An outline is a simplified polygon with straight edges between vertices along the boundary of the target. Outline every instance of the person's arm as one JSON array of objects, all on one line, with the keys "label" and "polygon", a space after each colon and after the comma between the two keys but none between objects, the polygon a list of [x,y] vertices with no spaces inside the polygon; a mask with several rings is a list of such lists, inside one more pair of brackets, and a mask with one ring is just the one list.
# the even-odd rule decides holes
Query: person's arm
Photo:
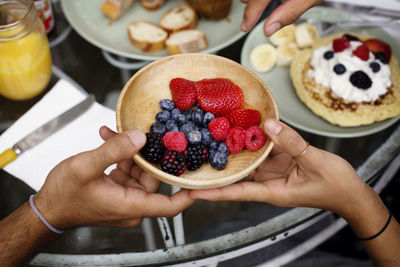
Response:
[{"label": "person's arm", "polygon": [[[341,216],[347,221],[357,236],[362,239],[371,237],[378,233],[385,225],[389,217],[389,211],[380,198],[371,187],[364,183],[349,163],[340,157],[333,154],[308,145],[302,137],[287,125],[273,119],[268,119],[265,125],[265,131],[274,143],[274,147],[268,159],[245,181],[220,188],[205,190],[191,190],[191,196],[195,199],[203,199],[215,201],[227,200],[240,201],[255,201],[264,202],[279,206],[294,207],[298,206],[319,208],[332,211]],[[400,227],[396,219],[393,217],[387,228],[376,238],[363,242],[367,252],[375,264],[379,266],[400,266]]]},{"label": "person's arm", "polygon": [[[169,196],[155,193],[158,189],[160,182],[133,164],[132,156],[139,151],[146,141],[145,135],[139,131],[130,131],[120,134],[116,134],[104,126],[100,130],[100,134],[106,141],[103,145],[94,150],[81,153],[65,160],[56,166],[49,174],[43,186],[35,196],[32,202],[50,225],[60,230],[86,225],[103,225],[108,226],[131,227],[139,225],[144,217],[170,217],[174,216],[192,204],[194,200],[190,198],[188,191],[181,191]],[[34,212],[28,201],[19,208],[0,222],[0,266],[19,266],[26,263],[42,248],[58,236],[50,231]],[[104,173],[105,168],[117,162],[117,168],[108,175]]]},{"label": "person's arm", "polygon": [[55,239],[57,235],[48,229],[40,220],[31,208],[28,202],[26,202],[9,216],[0,222],[0,265],[5,267],[10,266],[21,266],[32,258],[42,247]]},{"label": "person's arm", "polygon": [[[323,0],[286,0],[280,5],[271,13],[267,19],[264,24],[264,31],[266,36],[270,36],[277,31],[283,27],[290,24],[295,22],[303,13],[312,7],[317,5],[323,2]],[[241,27],[241,31],[247,32],[251,30],[255,25],[259,19],[263,12],[266,7],[270,4],[271,0],[242,0],[240,1],[246,4],[243,16]]]}]

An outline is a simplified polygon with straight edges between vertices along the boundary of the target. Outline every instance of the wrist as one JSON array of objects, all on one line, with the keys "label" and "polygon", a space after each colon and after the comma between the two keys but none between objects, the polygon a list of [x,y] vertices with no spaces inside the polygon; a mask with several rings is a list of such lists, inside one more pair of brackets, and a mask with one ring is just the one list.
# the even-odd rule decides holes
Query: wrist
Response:
[{"label": "wrist", "polygon": [[35,195],[34,199],[34,203],[37,209],[49,224],[55,228],[60,230],[64,230],[71,227],[66,217],[63,212],[62,208],[56,203],[54,203],[52,199],[47,197],[40,191]]}]

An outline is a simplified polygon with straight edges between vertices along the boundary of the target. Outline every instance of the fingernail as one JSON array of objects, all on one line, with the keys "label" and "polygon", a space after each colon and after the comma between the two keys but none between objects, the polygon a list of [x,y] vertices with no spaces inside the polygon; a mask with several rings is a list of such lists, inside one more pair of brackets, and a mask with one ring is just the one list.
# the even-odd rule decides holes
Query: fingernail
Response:
[{"label": "fingernail", "polygon": [[275,22],[277,23],[274,23],[270,25],[266,28],[265,32],[267,36],[270,36],[277,31],[282,27],[280,23],[279,22]]},{"label": "fingernail", "polygon": [[244,17],[243,19],[240,27],[241,31],[246,32],[247,30],[246,20]]},{"label": "fingernail", "polygon": [[273,135],[278,135],[282,129],[282,127],[276,120],[272,119],[267,119],[265,123],[265,127],[268,132]]},{"label": "fingernail", "polygon": [[132,142],[136,147],[140,147],[144,145],[146,141],[146,137],[144,133],[138,130],[134,130],[127,133],[128,136]]}]

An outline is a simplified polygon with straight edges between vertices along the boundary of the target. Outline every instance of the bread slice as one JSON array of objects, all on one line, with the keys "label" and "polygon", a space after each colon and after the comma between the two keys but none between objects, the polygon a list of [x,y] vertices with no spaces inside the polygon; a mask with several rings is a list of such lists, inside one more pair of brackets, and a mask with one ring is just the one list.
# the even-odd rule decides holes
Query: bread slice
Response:
[{"label": "bread slice", "polygon": [[161,17],[160,22],[160,26],[170,33],[186,29],[191,29],[196,27],[197,23],[197,15],[194,9],[188,5],[180,5],[173,8],[168,11]]},{"label": "bread slice", "polygon": [[166,41],[167,51],[168,49],[169,54],[188,53],[192,52],[196,52],[204,49],[208,46],[208,42],[206,37],[203,31],[195,29],[190,29],[188,30],[184,30],[173,33],[170,36]]},{"label": "bread slice", "polygon": [[161,7],[164,3],[166,1],[162,0],[141,0],[141,3],[144,8],[151,11],[156,10]]},{"label": "bread slice", "polygon": [[168,37],[168,33],[163,29],[157,25],[146,21],[137,20],[129,23],[128,27],[128,31],[129,37],[133,45],[139,47],[142,51],[149,52],[157,51],[163,49],[165,46],[165,41]]},{"label": "bread slice", "polygon": [[122,16],[132,5],[134,1],[135,0],[106,0],[103,4],[101,8],[102,13],[114,20]]}]

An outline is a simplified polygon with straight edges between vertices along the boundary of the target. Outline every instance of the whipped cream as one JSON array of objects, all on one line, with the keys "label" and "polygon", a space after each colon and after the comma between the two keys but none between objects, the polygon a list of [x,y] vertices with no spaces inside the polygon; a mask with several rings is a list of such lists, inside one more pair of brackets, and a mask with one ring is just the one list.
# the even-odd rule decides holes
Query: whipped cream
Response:
[{"label": "whipped cream", "polygon": [[[333,58],[327,60],[324,57],[324,53],[328,51],[333,51],[332,42],[328,45],[317,48],[313,53],[310,65],[314,68],[309,70],[307,76],[314,79],[316,83],[332,90],[336,95],[348,101],[355,102],[369,102],[377,100],[382,95],[387,94],[387,88],[391,87],[390,70],[389,66],[375,59],[374,55],[370,52],[369,58],[366,62],[351,53],[359,46],[363,44],[358,41],[350,41],[350,47],[340,52],[335,52]],[[371,87],[365,90],[355,87],[350,81],[351,74],[357,71],[363,71],[369,76],[372,81]],[[346,68],[346,72],[340,75],[335,73],[333,69],[336,64],[343,64]],[[380,66],[380,70],[375,73],[372,70],[369,65],[373,62],[377,62]]]}]

